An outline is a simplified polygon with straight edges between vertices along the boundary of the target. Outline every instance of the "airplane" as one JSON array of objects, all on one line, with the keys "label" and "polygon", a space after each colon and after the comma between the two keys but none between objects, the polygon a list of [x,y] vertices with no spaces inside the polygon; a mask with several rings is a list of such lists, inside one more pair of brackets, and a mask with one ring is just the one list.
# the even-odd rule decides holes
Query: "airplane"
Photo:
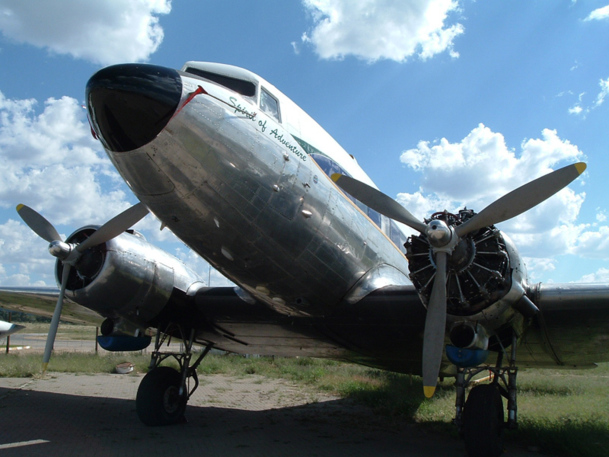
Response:
[{"label": "airplane", "polygon": [[[16,209],[24,222],[50,245],[59,291],[2,288],[0,305],[30,312],[54,310],[43,361],[47,365],[64,303],[74,319],[102,318],[100,346],[113,351],[139,350],[153,343],[150,369],[137,390],[136,409],[141,422],[155,427],[182,421],[188,400],[199,384],[196,369],[212,348],[243,354],[325,357],[423,377],[424,396],[432,397],[440,377],[456,377],[456,422],[470,457],[501,455],[505,430],[517,428],[517,372],[522,367],[590,368],[609,359],[609,286],[585,284],[529,284],[523,260],[511,240],[494,225],[517,216],[566,187],[587,168],[583,163],[568,165],[514,190],[478,213],[466,208],[452,213],[445,210],[420,220],[378,189],[354,159],[318,123],[268,81],[246,69],[223,64],[189,61],[179,70],[148,64],[120,64],[98,70],[86,85],[86,106],[92,132],[139,202],[101,226],[84,226],[64,239],[40,213],[20,203]],[[208,287],[202,276],[151,243],[131,227],[150,212],[190,248],[234,283],[235,287]],[[492,382],[472,387],[472,378],[485,370],[494,374]],[[183,340],[183,352],[170,352],[162,346],[170,337]],[[169,357],[178,361],[179,371],[161,364]],[[407,237],[398,223],[407,225],[419,233]]]},{"label": "airplane", "polygon": [[4,338],[13,334],[25,328],[25,326],[4,321],[0,320],[0,339]]}]

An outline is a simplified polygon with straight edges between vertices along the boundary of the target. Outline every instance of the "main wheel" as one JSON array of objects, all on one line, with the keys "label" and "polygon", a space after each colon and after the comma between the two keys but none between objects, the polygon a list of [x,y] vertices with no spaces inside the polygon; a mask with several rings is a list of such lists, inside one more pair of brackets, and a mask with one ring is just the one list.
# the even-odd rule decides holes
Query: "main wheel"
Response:
[{"label": "main wheel", "polygon": [[503,451],[504,415],[502,399],[498,387],[492,384],[476,386],[472,389],[464,406],[463,415],[463,436],[468,457],[499,457]]},{"label": "main wheel", "polygon": [[185,391],[181,396],[179,393],[182,376],[178,371],[170,367],[157,367],[148,373],[142,380],[138,389],[136,400],[136,408],[138,416],[143,423],[150,426],[168,425],[180,422],[183,418],[187,401],[187,397]]}]

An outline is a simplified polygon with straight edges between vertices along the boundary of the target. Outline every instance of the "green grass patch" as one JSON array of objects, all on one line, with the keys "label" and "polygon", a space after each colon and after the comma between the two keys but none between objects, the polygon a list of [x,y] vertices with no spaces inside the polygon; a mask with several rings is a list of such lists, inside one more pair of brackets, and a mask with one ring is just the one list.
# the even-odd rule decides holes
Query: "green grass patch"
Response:
[{"label": "green grass patch", "polygon": [[[146,372],[150,360],[149,356],[129,354],[130,355],[118,354],[100,355],[80,353],[57,353],[52,355],[47,371],[56,372],[89,374],[108,373],[114,373],[117,364],[127,361],[134,363],[134,372]],[[32,377],[40,375],[42,370],[42,353],[36,353],[28,354],[22,353],[6,354],[0,356],[0,377]]]},{"label": "green grass patch", "polygon": [[[84,341],[89,340],[93,342],[95,341],[96,332],[96,328],[95,326],[66,323],[61,322],[59,326],[57,336],[57,340],[71,340]],[[49,323],[37,322],[29,323],[31,322],[20,323],[26,327],[20,332],[28,334],[42,334],[46,337],[48,333],[50,325]]]}]

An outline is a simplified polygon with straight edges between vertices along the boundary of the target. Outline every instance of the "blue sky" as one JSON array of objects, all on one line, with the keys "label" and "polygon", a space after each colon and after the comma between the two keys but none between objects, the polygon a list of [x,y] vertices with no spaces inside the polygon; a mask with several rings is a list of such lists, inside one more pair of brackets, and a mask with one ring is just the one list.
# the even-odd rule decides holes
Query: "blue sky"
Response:
[{"label": "blue sky", "polygon": [[[465,205],[478,211],[512,189],[551,170],[582,159],[589,164],[586,173],[570,187],[525,215],[499,225],[514,239],[527,263],[532,281],[609,281],[609,225],[606,199],[609,171],[609,0],[515,0],[511,1],[385,0],[222,1],[112,0],[0,0],[0,285],[53,285],[53,262],[43,242],[19,221],[14,205],[22,202],[42,212],[65,236],[84,224],[101,224],[136,201],[109,162],[99,143],[92,139],[82,106],[86,81],[98,68],[115,63],[139,61],[178,68],[187,60],[213,61],[243,66],[265,77],[313,116],[360,163],[381,189],[421,218],[436,210],[455,211]],[[136,228],[207,276],[208,268],[150,216]],[[225,283],[214,273],[212,285]]]}]

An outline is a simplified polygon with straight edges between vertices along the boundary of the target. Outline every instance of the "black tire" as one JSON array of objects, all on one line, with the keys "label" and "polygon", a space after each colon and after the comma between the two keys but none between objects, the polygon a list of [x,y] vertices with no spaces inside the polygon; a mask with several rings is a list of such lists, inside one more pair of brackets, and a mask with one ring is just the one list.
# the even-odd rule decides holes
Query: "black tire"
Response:
[{"label": "black tire", "polygon": [[497,386],[490,384],[473,387],[464,406],[463,415],[463,436],[468,457],[499,457],[503,451],[503,438],[505,426],[503,404],[501,395]]},{"label": "black tire", "polygon": [[184,416],[187,400],[186,394],[179,396],[179,390],[182,379],[180,373],[176,370],[170,367],[157,367],[148,373],[142,380],[138,389],[136,400],[136,408],[138,416],[145,425],[152,426],[171,425],[182,421]]}]

